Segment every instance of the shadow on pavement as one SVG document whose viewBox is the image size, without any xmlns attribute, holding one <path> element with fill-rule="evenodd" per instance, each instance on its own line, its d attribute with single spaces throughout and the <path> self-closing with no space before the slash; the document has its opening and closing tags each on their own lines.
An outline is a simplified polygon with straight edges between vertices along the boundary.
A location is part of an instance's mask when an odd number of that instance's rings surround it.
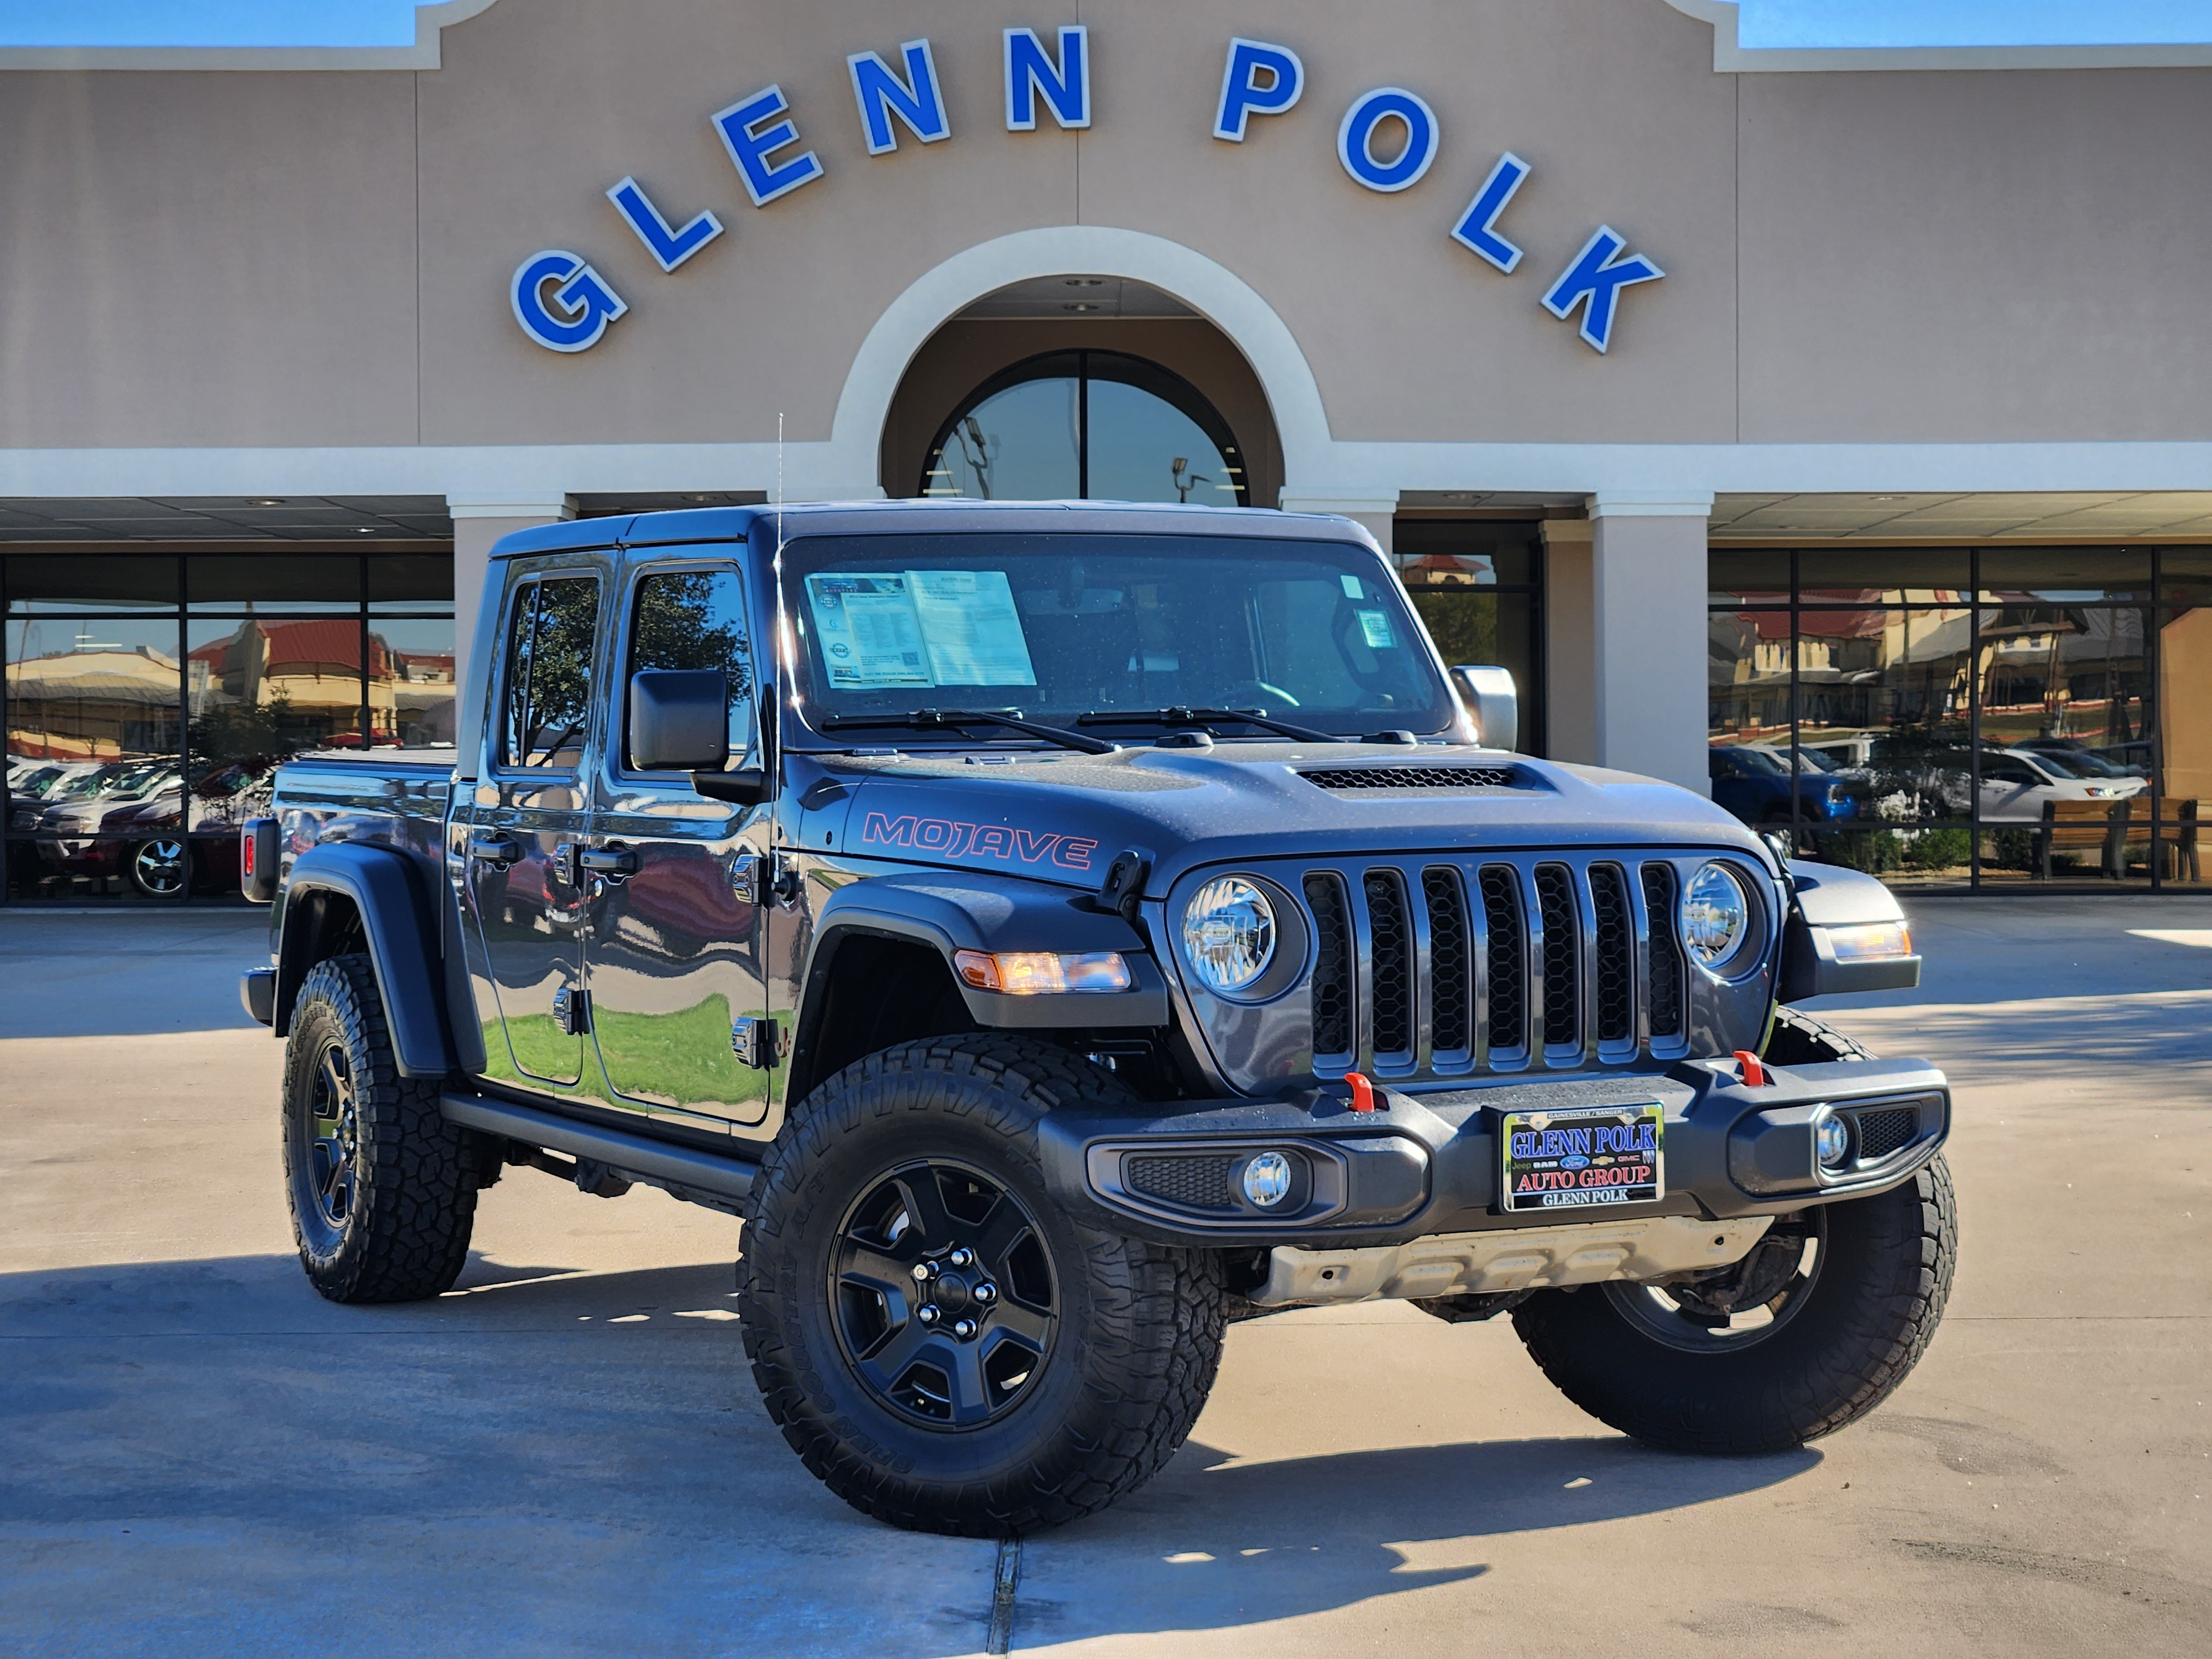
<svg viewBox="0 0 2212 1659">
<path fill-rule="evenodd" d="M 330 1563 L 344 1562 L 351 1637 L 442 1650 L 586 1651 L 594 1603 L 620 1611 L 623 1645 L 635 1652 L 725 1651 L 735 1629 L 744 1650 L 949 1656 L 978 1650 L 990 1605 L 991 1545 L 894 1533 L 850 1511 L 809 1476 L 769 1421 L 745 1371 L 726 1262 L 568 1277 L 557 1267 L 474 1259 L 457 1292 L 421 1304 L 343 1309 L 315 1297 L 290 1256 L 254 1255 L 0 1276 L 0 1571 L 24 1649 L 193 1653 L 241 1639 L 257 1651 L 316 1636 Z M 1784 1480 L 1817 1462 L 1814 1454 L 1728 1462 L 1668 1458 L 1608 1438 L 1380 1449 L 1276 1462 L 1234 1462 L 1194 1442 L 1155 1484 L 1103 1517 L 1031 1541 L 1018 1619 L 1020 1641 L 1245 1625 L 1480 1575 L 1469 1540 L 1682 1507 Z"/>
<path fill-rule="evenodd" d="M 1153 1485 L 1103 1516 L 1027 1542 L 1016 1629 L 1018 1648 L 1105 1635 L 1219 1628 L 1283 1619 L 1485 1574 L 1480 1542 L 1498 1534 L 1584 1525 L 1684 1508 L 1776 1485 L 1807 1472 L 1821 1461 L 1814 1450 L 1740 1460 L 1670 1456 L 1607 1436 L 1380 1449 L 1276 1462 L 1233 1462 L 1194 1441 Z"/>
</svg>

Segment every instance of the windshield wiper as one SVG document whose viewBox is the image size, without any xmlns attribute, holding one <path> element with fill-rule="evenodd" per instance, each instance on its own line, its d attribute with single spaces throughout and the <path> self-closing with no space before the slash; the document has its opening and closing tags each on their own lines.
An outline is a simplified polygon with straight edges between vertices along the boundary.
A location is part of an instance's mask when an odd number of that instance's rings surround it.
<svg viewBox="0 0 2212 1659">
<path fill-rule="evenodd" d="M 1205 727 L 1216 723 L 1242 723 L 1300 740 L 1338 743 L 1358 740 L 1275 719 L 1258 712 L 1223 708 L 1176 707 L 1157 710 L 1090 711 L 1078 716 L 1078 726 L 1139 724 Z"/>
<path fill-rule="evenodd" d="M 923 730 L 957 728 L 969 726 L 994 726 L 1014 731 L 1082 753 L 1101 755 L 1118 752 L 1119 745 L 1063 729 L 1026 720 L 1015 714 L 997 711 L 921 709 L 894 714 L 829 715 L 817 723 L 824 730 L 859 727 L 902 727 Z"/>
</svg>

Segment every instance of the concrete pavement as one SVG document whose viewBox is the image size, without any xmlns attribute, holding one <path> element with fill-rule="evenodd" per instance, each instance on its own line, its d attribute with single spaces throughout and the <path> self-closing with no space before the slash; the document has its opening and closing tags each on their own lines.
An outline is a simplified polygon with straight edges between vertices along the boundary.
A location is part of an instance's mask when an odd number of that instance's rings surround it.
<svg viewBox="0 0 2212 1659">
<path fill-rule="evenodd" d="M 1923 990 L 1833 1016 L 1881 1052 L 1930 1054 L 1960 1085 L 1952 1161 L 1963 1212 L 1960 1279 L 1942 1332 L 1915 1376 L 1869 1420 L 1788 1457 L 1712 1462 L 1652 1454 L 1585 1418 L 1546 1385 L 1504 1322 L 1449 1328 L 1397 1304 L 1289 1314 L 1239 1326 L 1194 1441 L 1159 1480 L 1105 1516 L 1023 1545 L 1012 1629 L 1016 1652 L 1238 1655 L 1850 1652 L 2202 1654 L 2212 1638 L 2212 948 L 2136 934 L 2212 929 L 2212 904 L 2122 901 L 1923 902 L 1915 918 L 1931 968 Z M 984 1646 L 993 1595 L 993 1547 L 888 1532 L 830 1498 L 782 1445 L 744 1375 L 729 1299 L 733 1224 L 648 1191 L 599 1201 L 522 1170 L 484 1196 L 471 1267 L 454 1294 L 412 1308 L 339 1310 L 312 1295 L 294 1262 L 276 1162 L 276 1044 L 236 1011 L 234 975 L 263 949 L 258 919 L 0 916 L 0 1649 L 28 1653 L 255 1653 L 307 1643 L 457 1651 L 966 1655 Z"/>
</svg>

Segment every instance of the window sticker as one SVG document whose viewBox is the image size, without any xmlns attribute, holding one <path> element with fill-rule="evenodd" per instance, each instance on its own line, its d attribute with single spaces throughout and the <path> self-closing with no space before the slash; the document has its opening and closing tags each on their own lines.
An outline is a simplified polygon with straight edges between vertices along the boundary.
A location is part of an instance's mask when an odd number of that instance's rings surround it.
<svg viewBox="0 0 2212 1659">
<path fill-rule="evenodd" d="M 1350 574 L 1341 574 L 1340 580 L 1346 596 L 1355 600 L 1360 600 L 1365 597 L 1361 579 L 1357 575 Z"/>
<path fill-rule="evenodd" d="M 1365 644 L 1370 647 L 1378 649 L 1393 648 L 1395 641 L 1389 617 L 1385 611 L 1364 610 L 1357 612 Z"/>
<path fill-rule="evenodd" d="M 903 573 L 937 685 L 1036 685 L 1036 676 L 1006 574 L 997 570 L 913 570 Z"/>
<path fill-rule="evenodd" d="M 820 572 L 806 577 L 808 596 L 831 688 L 847 690 L 895 686 L 930 686 L 935 684 L 905 575 Z"/>
</svg>

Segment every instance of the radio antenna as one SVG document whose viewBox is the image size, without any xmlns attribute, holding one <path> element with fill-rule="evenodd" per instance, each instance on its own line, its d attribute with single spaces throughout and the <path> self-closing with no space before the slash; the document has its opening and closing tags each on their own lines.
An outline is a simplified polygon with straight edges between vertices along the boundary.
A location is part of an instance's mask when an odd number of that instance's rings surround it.
<svg viewBox="0 0 2212 1659">
<path fill-rule="evenodd" d="M 777 459 L 777 550 L 779 562 L 784 544 L 784 413 L 779 410 L 778 420 Z"/>
</svg>

